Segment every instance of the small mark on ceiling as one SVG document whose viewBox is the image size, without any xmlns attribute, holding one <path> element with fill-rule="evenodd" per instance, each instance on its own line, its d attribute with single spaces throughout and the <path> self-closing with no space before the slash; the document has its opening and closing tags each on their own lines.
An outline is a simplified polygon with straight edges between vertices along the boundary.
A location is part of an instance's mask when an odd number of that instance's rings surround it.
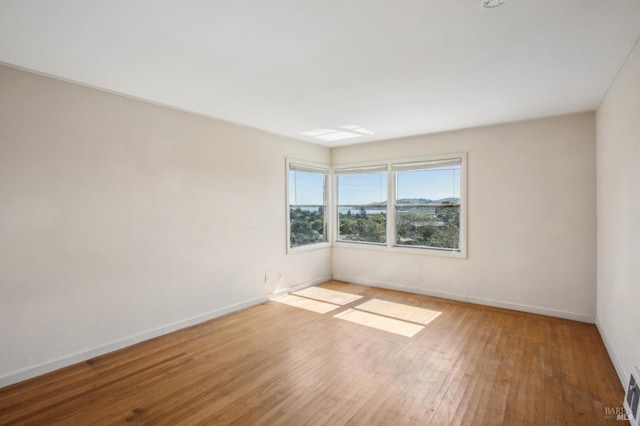
<svg viewBox="0 0 640 426">
<path fill-rule="evenodd" d="M 482 0 L 482 6 L 486 8 L 494 8 L 502 5 L 508 1 L 509 0 Z"/>
</svg>

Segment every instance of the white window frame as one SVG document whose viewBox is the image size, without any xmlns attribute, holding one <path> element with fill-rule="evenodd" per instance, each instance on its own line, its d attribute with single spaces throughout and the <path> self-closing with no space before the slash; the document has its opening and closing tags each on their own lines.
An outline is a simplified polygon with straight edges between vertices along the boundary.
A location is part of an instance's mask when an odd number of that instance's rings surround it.
<svg viewBox="0 0 640 426">
<path fill-rule="evenodd" d="M 384 165 L 387 170 L 387 227 L 386 244 L 351 241 L 338 241 L 338 226 L 339 222 L 337 205 L 337 191 L 333 191 L 331 206 L 330 224 L 332 225 L 331 244 L 337 247 L 359 249 L 384 251 L 398 253 L 419 254 L 442 257 L 467 259 L 467 213 L 468 209 L 467 186 L 467 152 L 461 152 L 457 153 L 450 153 L 390 160 L 344 164 L 332 167 L 332 186 L 337 189 L 337 175 L 342 171 L 356 172 L 361 168 L 364 174 L 370 168 Z M 452 159 L 461 159 L 460 172 L 460 215 L 459 234 L 460 240 L 458 250 L 451 250 L 418 246 L 395 246 L 396 234 L 396 218 L 395 210 L 396 176 L 393 170 L 393 165 L 399 165 L 403 163 L 416 163 Z"/>
<path fill-rule="evenodd" d="M 332 205 L 332 215 L 334 224 L 331 241 L 342 244 L 355 244 L 382 247 L 386 246 L 389 242 L 382 243 L 363 241 L 359 241 L 339 240 L 339 215 L 338 211 L 339 207 L 338 201 L 339 193 L 338 176 L 341 174 L 363 174 L 381 172 L 387 173 L 387 199 L 388 197 L 388 186 L 389 184 L 388 165 L 383 162 L 369 164 L 365 166 L 351 167 L 343 167 L 332 169 L 332 182 L 335 189 Z M 385 241 L 389 236 L 388 228 L 389 219 L 388 214 L 389 201 L 388 198 L 386 203 L 387 209 L 387 220 L 385 234 Z M 363 205 L 358 205 L 362 207 Z"/>
<path fill-rule="evenodd" d="M 332 181 L 331 166 L 324 164 L 290 158 L 286 158 L 285 179 L 286 183 L 285 187 L 286 235 L 286 243 L 287 253 L 294 253 L 320 249 L 331 247 L 331 231 L 333 227 L 330 212 L 332 196 Z M 290 239 L 291 235 L 290 207 L 289 190 L 290 186 L 289 177 L 290 166 L 293 165 L 315 172 L 326 174 L 324 193 L 324 199 L 325 225 L 327 237 L 327 241 L 313 243 L 292 247 Z"/>
</svg>

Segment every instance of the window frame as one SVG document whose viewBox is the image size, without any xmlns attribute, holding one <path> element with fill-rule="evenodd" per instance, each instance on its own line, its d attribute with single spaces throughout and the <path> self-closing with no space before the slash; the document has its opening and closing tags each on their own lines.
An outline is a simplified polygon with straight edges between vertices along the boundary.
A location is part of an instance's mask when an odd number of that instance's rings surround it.
<svg viewBox="0 0 640 426">
<path fill-rule="evenodd" d="M 285 175 L 285 187 L 286 245 L 287 253 L 294 253 L 331 247 L 332 243 L 331 238 L 332 222 L 329 210 L 331 207 L 332 192 L 331 194 L 332 178 L 331 168 L 329 165 L 291 158 L 286 158 Z M 324 192 L 323 196 L 324 208 L 324 224 L 326 231 L 326 241 L 312 243 L 296 246 L 291 246 L 291 216 L 290 209 L 291 203 L 290 196 L 290 177 L 291 165 L 297 166 L 303 169 L 308 169 L 309 172 L 315 172 L 324 174 Z"/>
<path fill-rule="evenodd" d="M 332 169 L 332 180 L 335 190 L 332 205 L 332 210 L 333 222 L 335 225 L 332 229 L 332 243 L 356 244 L 373 246 L 384 247 L 388 244 L 389 229 L 389 190 L 389 182 L 388 165 L 384 163 L 373 163 L 365 166 L 351 167 L 341 167 Z M 368 206 L 385 206 L 386 210 L 385 237 L 385 242 L 381 243 L 368 241 L 344 240 L 339 240 L 339 227 L 340 223 L 339 212 L 340 204 L 338 203 L 339 191 L 339 186 L 338 179 L 341 174 L 346 175 L 362 175 L 369 173 L 386 173 L 386 194 L 387 198 L 386 203 L 382 204 L 370 205 Z M 345 204 L 345 206 L 351 206 L 365 208 L 367 205 L 362 204 Z"/>
<path fill-rule="evenodd" d="M 337 191 L 333 191 L 331 206 L 331 244 L 336 247 L 343 248 L 376 250 L 388 252 L 464 259 L 468 258 L 467 247 L 467 214 L 468 208 L 467 185 L 467 152 L 462 152 L 448 153 L 388 160 L 342 164 L 332 167 L 332 186 L 337 189 L 337 176 L 340 171 L 348 171 L 353 173 L 360 169 L 364 172 L 368 169 L 378 166 L 385 166 L 387 175 L 387 215 L 386 244 L 354 241 L 338 241 L 339 225 Z M 405 163 L 416 163 L 447 160 L 460 158 L 460 213 L 459 236 L 459 246 L 457 250 L 417 246 L 396 246 L 396 213 L 395 208 L 397 184 L 396 174 L 393 169 L 393 165 L 401 165 Z"/>
<path fill-rule="evenodd" d="M 394 179 L 394 198 L 391 203 L 395 215 L 394 220 L 394 239 L 393 243 L 394 247 L 410 248 L 415 249 L 424 249 L 451 252 L 456 252 L 460 251 L 461 241 L 460 229 L 462 220 L 460 216 L 462 208 L 462 193 L 458 199 L 458 247 L 454 248 L 438 247 L 422 245 L 416 245 L 402 244 L 398 242 L 398 210 L 407 205 L 402 205 L 398 204 L 398 198 L 400 190 L 400 186 L 398 179 L 400 173 L 416 171 L 427 171 L 439 163 L 457 163 L 461 172 L 462 166 L 462 158 L 453 156 L 443 159 L 436 159 L 405 162 L 394 162 L 391 166 L 392 179 Z M 428 205 L 416 204 L 414 206 L 426 206 Z M 460 180 L 462 178 L 460 173 Z"/>
</svg>

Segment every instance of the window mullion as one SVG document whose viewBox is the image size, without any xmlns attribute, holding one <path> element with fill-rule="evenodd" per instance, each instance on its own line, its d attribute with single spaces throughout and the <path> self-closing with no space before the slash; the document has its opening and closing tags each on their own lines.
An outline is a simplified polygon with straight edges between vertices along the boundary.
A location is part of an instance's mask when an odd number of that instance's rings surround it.
<svg viewBox="0 0 640 426">
<path fill-rule="evenodd" d="M 396 232 L 395 225 L 396 221 L 395 218 L 396 214 L 395 209 L 395 194 L 396 182 L 395 173 L 393 173 L 391 164 L 387 164 L 387 203 L 387 247 L 393 247 L 395 243 L 395 238 Z"/>
</svg>

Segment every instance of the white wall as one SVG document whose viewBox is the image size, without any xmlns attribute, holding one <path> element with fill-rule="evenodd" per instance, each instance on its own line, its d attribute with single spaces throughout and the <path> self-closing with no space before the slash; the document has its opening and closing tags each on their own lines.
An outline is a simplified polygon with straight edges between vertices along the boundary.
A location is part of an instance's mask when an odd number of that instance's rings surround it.
<svg viewBox="0 0 640 426">
<path fill-rule="evenodd" d="M 597 111 L 597 184 L 598 266 L 597 317 L 598 325 L 622 382 L 626 386 L 632 365 L 640 366 L 640 46 L 637 43 Z"/>
<path fill-rule="evenodd" d="M 398 253 L 360 248 L 356 245 L 335 247 L 332 253 L 334 278 L 401 289 L 451 298 L 593 322 L 595 317 L 596 297 L 596 268 L 595 121 L 593 112 L 559 117 L 336 148 L 332 149 L 333 166 L 356 162 L 394 159 L 445 153 L 468 152 L 468 259 L 458 259 Z"/>
<path fill-rule="evenodd" d="M 5 67 L 0 67 L 0 386 L 247 305 L 261 302 L 276 289 L 330 278 L 330 249 L 286 255 L 285 156 L 328 163 L 328 149 Z M 272 281 L 265 285 L 264 274 L 271 273 Z M 284 272 L 284 283 L 278 282 L 278 272 Z"/>
</svg>

